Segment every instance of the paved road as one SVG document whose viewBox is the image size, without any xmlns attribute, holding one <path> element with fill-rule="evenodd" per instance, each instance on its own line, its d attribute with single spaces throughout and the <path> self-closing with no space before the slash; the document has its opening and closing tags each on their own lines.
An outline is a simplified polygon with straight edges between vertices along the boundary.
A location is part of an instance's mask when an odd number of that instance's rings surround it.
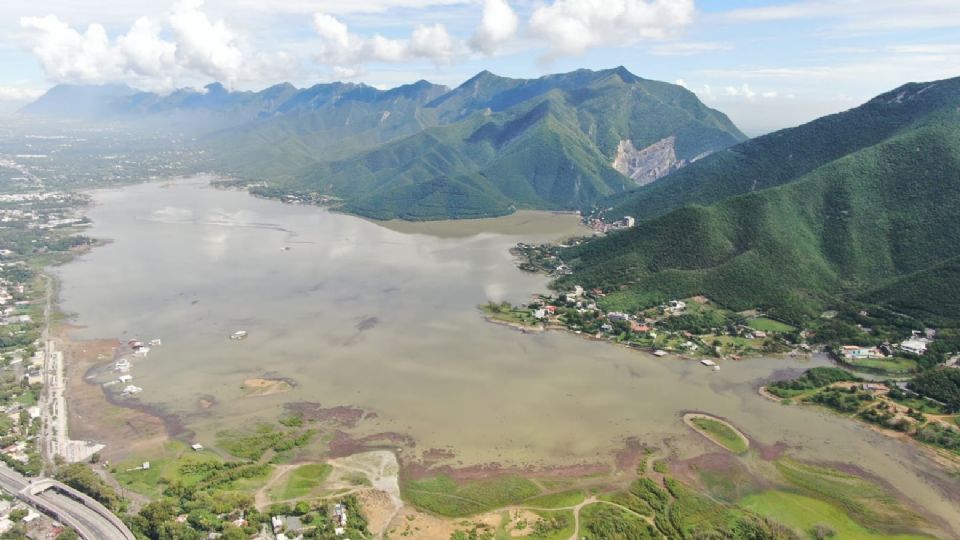
<svg viewBox="0 0 960 540">
<path fill-rule="evenodd" d="M 58 482 L 48 479 L 29 479 L 5 466 L 0 466 L 0 488 L 6 491 L 74 529 L 86 540 L 136 540 L 132 532 L 125 526 L 121 520 L 96 501 Z"/>
</svg>

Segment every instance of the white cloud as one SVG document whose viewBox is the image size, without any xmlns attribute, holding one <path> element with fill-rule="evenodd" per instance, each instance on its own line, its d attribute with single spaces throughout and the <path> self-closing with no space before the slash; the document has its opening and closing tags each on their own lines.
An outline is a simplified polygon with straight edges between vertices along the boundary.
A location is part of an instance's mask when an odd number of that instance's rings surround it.
<svg viewBox="0 0 960 540">
<path fill-rule="evenodd" d="M 725 95 L 732 97 L 744 97 L 748 99 L 752 99 L 756 97 L 756 93 L 750 88 L 748 84 L 744 83 L 740 87 L 730 86 L 725 87 Z"/>
<path fill-rule="evenodd" d="M 546 42 L 550 56 L 577 54 L 591 47 L 607 45 L 628 45 L 643 40 L 665 39 L 692 22 L 695 10 L 694 0 L 556 0 L 551 4 L 543 5 L 535 9 L 529 20 L 529 35 Z"/>
<path fill-rule="evenodd" d="M 498 47 L 510 39 L 516 34 L 518 26 L 518 20 L 517 16 L 506 0 L 484 0 L 483 13 L 480 23 L 470 40 L 470 47 L 474 50 L 489 55 L 494 53 Z"/>
<path fill-rule="evenodd" d="M 758 91 L 746 83 L 735 85 L 727 85 L 722 87 L 719 94 L 710 84 L 704 84 L 698 89 L 688 86 L 684 80 L 678 80 L 677 83 L 692 90 L 704 101 L 714 102 L 719 101 L 728 102 L 732 100 L 743 101 L 756 101 L 760 99 L 768 100 L 777 98 L 780 96 L 779 92 L 770 90 Z"/>
<path fill-rule="evenodd" d="M 111 40 L 102 24 L 90 24 L 84 33 L 74 29 L 54 15 L 20 18 L 20 25 L 28 34 L 34 52 L 49 79 L 55 82 L 71 82 L 90 83 L 124 81 L 153 90 L 168 90 L 180 85 L 201 83 L 217 80 L 231 86 L 240 81 L 260 79 L 268 75 L 288 75 L 297 69 L 297 62 L 282 51 L 269 54 L 245 54 L 241 47 L 239 38 L 223 20 L 212 21 L 202 10 L 204 0 L 179 0 L 167 15 L 172 42 L 162 38 L 164 26 L 149 17 L 139 17 L 127 32 Z"/>
<path fill-rule="evenodd" d="M 91 24 L 83 34 L 70 27 L 53 14 L 42 17 L 24 17 L 20 19 L 21 27 L 41 37 L 35 43 L 32 50 L 49 76 L 57 80 L 98 81 L 118 74 L 120 61 L 116 52 L 111 46 L 105 28 L 98 24 Z"/>
<path fill-rule="evenodd" d="M 171 77 L 177 69 L 176 54 L 177 45 L 173 43 L 165 41 L 159 37 L 162 30 L 160 25 L 146 17 L 140 17 L 126 34 L 118 37 L 116 45 L 117 52 L 126 60 L 126 69 L 136 75 L 148 77 L 156 77 L 169 82 Z"/>
<path fill-rule="evenodd" d="M 171 27 L 176 40 L 176 55 L 178 63 L 186 69 L 195 71 L 231 85 L 238 79 L 243 65 L 243 54 L 237 45 L 237 37 L 223 20 L 211 21 L 202 10 L 204 0 L 180 0 L 173 8 L 170 18 Z"/>
<path fill-rule="evenodd" d="M 229 6 L 234 8 L 238 7 L 265 12 L 310 14 L 319 11 L 335 15 L 340 15 L 370 13 L 381 13 L 394 9 L 418 9 L 442 6 L 467 4 L 471 0 L 365 0 L 361 1 L 353 0 L 273 0 L 269 1 L 257 0 L 229 0 Z"/>
<path fill-rule="evenodd" d="M 439 64 L 452 62 L 463 51 L 463 44 L 453 38 L 442 24 L 416 26 L 409 39 L 391 39 L 378 34 L 368 37 L 352 33 L 344 23 L 329 14 L 318 13 L 314 15 L 314 28 L 319 38 L 319 50 L 316 57 L 319 62 L 342 72 L 356 70 L 357 66 L 370 62 L 381 62 L 396 63 L 419 59 L 427 59 Z"/>
</svg>

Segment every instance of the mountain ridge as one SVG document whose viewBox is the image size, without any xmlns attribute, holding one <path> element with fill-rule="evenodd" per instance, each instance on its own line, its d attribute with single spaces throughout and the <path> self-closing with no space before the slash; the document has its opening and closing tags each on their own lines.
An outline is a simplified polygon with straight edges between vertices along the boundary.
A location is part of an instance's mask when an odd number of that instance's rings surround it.
<svg viewBox="0 0 960 540">
<path fill-rule="evenodd" d="M 956 79 L 907 85 L 868 101 L 866 109 L 858 108 L 807 125 L 775 134 L 760 143 L 772 148 L 772 156 L 794 153 L 795 159 L 805 164 L 815 161 L 822 163 L 793 178 L 779 177 L 773 186 L 729 195 L 707 205 L 695 202 L 658 212 L 638 213 L 643 220 L 635 227 L 563 252 L 575 274 L 559 280 L 559 287 L 576 283 L 609 291 L 608 303 L 628 309 L 653 305 L 672 298 L 703 294 L 737 310 L 760 308 L 783 319 L 799 323 L 813 318 L 839 298 L 861 299 L 903 310 L 943 317 L 956 298 L 936 299 L 946 290 L 960 290 L 960 278 L 955 262 L 960 252 L 960 124 L 960 80 Z M 768 170 L 771 153 L 744 153 L 752 140 L 661 179 L 660 185 L 677 188 L 677 174 L 685 181 L 694 173 L 705 191 L 720 183 L 722 189 L 744 185 L 743 178 L 728 175 Z M 879 127 L 879 133 L 862 134 L 846 148 L 857 147 L 836 158 L 800 155 L 801 151 L 846 137 L 857 130 Z M 911 108 L 884 119 L 861 114 L 886 110 L 893 105 Z M 621 206 L 636 210 L 635 200 Z M 912 290 L 908 296 L 895 291 Z M 930 99 L 935 87 L 940 94 Z"/>
</svg>

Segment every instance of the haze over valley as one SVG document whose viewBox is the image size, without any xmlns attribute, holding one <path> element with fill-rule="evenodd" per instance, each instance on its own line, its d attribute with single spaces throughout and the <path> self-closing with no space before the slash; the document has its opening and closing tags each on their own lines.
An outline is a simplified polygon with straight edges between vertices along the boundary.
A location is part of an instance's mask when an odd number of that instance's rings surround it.
<svg viewBox="0 0 960 540">
<path fill-rule="evenodd" d="M 327 1 L 223 4 L 217 0 L 180 0 L 167 6 L 94 2 L 87 12 L 54 0 L 1 9 L 18 24 L 0 32 L 0 54 L 14 59 L 0 76 L 0 196 L 0 491 L 0 538 L 169 539 L 415 538 L 428 540 L 811 539 L 947 539 L 960 535 L 960 74 L 953 41 L 960 14 L 953 2 L 894 3 L 738 2 L 675 0 L 484 2 L 387 0 L 362 6 Z"/>
</svg>

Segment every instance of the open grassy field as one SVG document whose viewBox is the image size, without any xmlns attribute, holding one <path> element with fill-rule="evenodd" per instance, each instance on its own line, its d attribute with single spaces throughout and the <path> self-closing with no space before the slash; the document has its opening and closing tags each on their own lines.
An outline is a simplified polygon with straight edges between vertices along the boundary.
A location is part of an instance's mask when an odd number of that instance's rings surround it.
<svg viewBox="0 0 960 540">
<path fill-rule="evenodd" d="M 116 480 L 127 489 L 155 498 L 159 498 L 168 485 L 175 484 L 202 489 L 236 493 L 254 493 L 270 475 L 272 467 L 267 465 L 228 463 L 221 457 L 209 450 L 194 451 L 181 441 L 171 440 L 164 444 L 161 450 L 148 454 L 134 456 L 111 467 Z M 149 468 L 141 469 L 144 462 L 149 462 Z"/>
<path fill-rule="evenodd" d="M 790 325 L 776 320 L 764 317 L 758 317 L 748 321 L 747 325 L 756 330 L 771 332 L 778 332 L 783 333 L 796 331 L 796 327 Z"/>
<path fill-rule="evenodd" d="M 738 454 L 748 451 L 749 444 L 742 435 L 726 423 L 719 420 L 700 416 L 694 416 L 690 418 L 690 422 L 695 429 L 712 440 L 725 448 L 729 451 Z"/>
<path fill-rule="evenodd" d="M 442 516 L 453 517 L 467 516 L 516 504 L 540 495 L 541 491 L 534 483 L 527 479 L 515 476 L 510 476 L 459 483 L 449 476 L 439 475 L 434 477 L 418 480 L 401 482 L 401 488 L 404 498 L 419 508 Z"/>
<path fill-rule="evenodd" d="M 139 493 L 153 497 L 159 497 L 162 493 L 165 483 L 179 481 L 189 484 L 198 480 L 190 475 L 180 472 L 184 465 L 200 463 L 219 463 L 223 460 L 214 453 L 208 451 L 194 452 L 184 443 L 174 439 L 165 443 L 161 451 L 146 455 L 138 455 L 116 464 L 112 468 L 116 470 L 114 477 L 126 488 Z M 139 469 L 144 462 L 149 462 L 151 468 L 144 470 Z"/>
<path fill-rule="evenodd" d="M 586 498 L 582 490 L 572 490 L 544 495 L 528 499 L 523 502 L 524 506 L 534 508 L 562 508 L 574 506 L 582 502 Z"/>
<path fill-rule="evenodd" d="M 775 462 L 776 468 L 786 481 L 803 492 L 804 494 L 835 506 L 865 528 L 883 532 L 908 530 L 922 526 L 924 522 L 923 518 L 915 513 L 904 508 L 897 499 L 880 486 L 865 479 L 830 468 L 796 461 L 789 458 L 782 458 Z"/>
<path fill-rule="evenodd" d="M 816 525 L 824 525 L 835 531 L 834 538 L 849 540 L 914 540 L 927 539 L 931 537 L 911 535 L 888 535 L 869 530 L 859 524 L 838 508 L 824 501 L 802 495 L 779 491 L 767 491 L 762 493 L 747 496 L 739 502 L 742 507 L 778 521 L 801 532 L 808 532 Z"/>
<path fill-rule="evenodd" d="M 890 358 L 864 359 L 850 363 L 855 369 L 859 367 L 871 370 L 879 370 L 887 373 L 898 374 L 910 373 L 917 370 L 917 363 L 911 359 L 899 357 L 894 357 Z"/>
<path fill-rule="evenodd" d="M 299 466 L 289 474 L 283 487 L 280 491 L 274 494 L 275 499 L 284 501 L 303 497 L 308 495 L 321 486 L 332 470 L 331 466 L 327 464 L 307 464 Z"/>
</svg>

